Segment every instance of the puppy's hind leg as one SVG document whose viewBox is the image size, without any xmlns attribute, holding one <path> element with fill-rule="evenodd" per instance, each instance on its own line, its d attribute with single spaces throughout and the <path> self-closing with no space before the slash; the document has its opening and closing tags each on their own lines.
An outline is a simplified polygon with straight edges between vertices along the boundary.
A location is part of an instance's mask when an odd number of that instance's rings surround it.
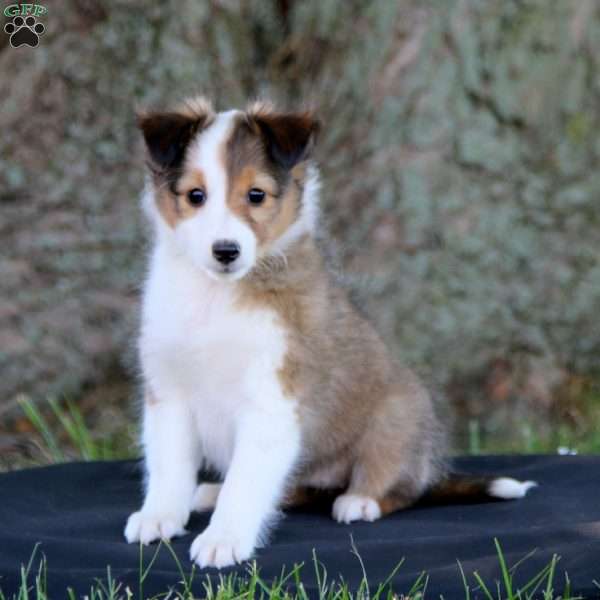
<svg viewBox="0 0 600 600">
<path fill-rule="evenodd" d="M 384 492 L 381 491 L 382 487 L 375 485 L 359 485 L 356 480 L 351 482 L 349 488 L 334 500 L 332 515 L 335 520 L 342 523 L 348 523 L 359 520 L 372 522 L 387 514 L 410 506 L 419 498 L 420 494 L 414 483 L 409 477 L 404 480 L 396 480 L 392 487 Z"/>
<path fill-rule="evenodd" d="M 337 497 L 333 505 L 333 518 L 339 522 L 348 523 L 358 520 L 373 521 L 388 513 L 411 505 L 418 499 L 436 474 L 434 455 L 432 449 L 434 438 L 430 433 L 436 426 L 435 418 L 430 410 L 429 396 L 419 386 L 407 389 L 405 394 L 390 394 L 379 407 L 357 447 L 349 484 L 345 493 Z"/>
</svg>

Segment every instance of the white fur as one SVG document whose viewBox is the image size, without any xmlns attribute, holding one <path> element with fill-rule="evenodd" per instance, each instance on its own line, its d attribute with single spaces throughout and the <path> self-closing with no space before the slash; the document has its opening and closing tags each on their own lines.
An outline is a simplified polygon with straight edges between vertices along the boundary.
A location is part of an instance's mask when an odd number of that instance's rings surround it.
<svg viewBox="0 0 600 600">
<path fill-rule="evenodd" d="M 192 502 L 191 511 L 202 512 L 214 509 L 222 486 L 222 483 L 201 483 L 196 490 Z"/>
<path fill-rule="evenodd" d="M 125 530 L 125 536 L 128 542 L 140 541 L 145 545 L 158 538 L 167 539 L 185 533 L 185 526 L 189 517 L 189 509 L 194 491 L 200 456 L 195 444 L 191 408 L 181 397 L 172 397 L 169 402 L 160 402 L 153 404 L 146 404 L 144 412 L 143 440 L 148 478 L 145 500 L 141 510 L 130 517 Z"/>
<path fill-rule="evenodd" d="M 332 514 L 334 519 L 339 522 L 348 523 L 359 520 L 373 522 L 381 517 L 381 511 L 379 505 L 376 500 L 370 497 L 352 494 L 342 494 L 334 501 Z"/>
<path fill-rule="evenodd" d="M 233 459 L 222 488 L 208 528 L 194 540 L 189 555 L 202 567 L 210 566 L 223 567 L 249 558 L 256 545 L 264 542 L 264 528 L 275 515 L 277 504 L 283 494 L 283 485 L 299 455 L 300 437 L 294 413 L 289 404 L 284 402 L 278 405 L 276 400 L 279 395 L 269 381 L 264 381 L 263 389 L 272 397 L 271 408 L 264 407 L 264 411 L 246 411 L 239 423 Z M 256 374 L 263 370 L 259 368 Z"/>
<path fill-rule="evenodd" d="M 180 252 L 180 248 L 164 235 L 158 235 L 151 258 L 149 275 L 145 287 L 139 348 L 144 380 L 156 403 L 145 404 L 143 439 L 148 473 L 146 498 L 141 510 L 130 517 L 125 532 L 128 541 L 148 543 L 158 538 L 182 534 L 194 500 L 196 470 L 204 460 L 226 476 L 209 527 L 194 542 L 190 555 L 202 566 L 225 566 L 248 558 L 260 540 L 282 495 L 286 481 L 299 455 L 300 431 L 295 415 L 295 401 L 283 395 L 277 374 L 286 353 L 286 337 L 273 311 L 265 309 L 242 310 L 235 306 L 236 282 L 215 280 Z"/>
<path fill-rule="evenodd" d="M 524 497 L 529 489 L 538 485 L 537 483 L 532 481 L 521 482 L 512 478 L 503 477 L 493 480 L 489 487 L 489 494 L 494 497 L 505 499 L 515 499 Z"/>
<path fill-rule="evenodd" d="M 277 375 L 285 354 L 285 336 L 273 313 L 265 310 L 241 311 L 233 306 L 235 283 L 214 281 L 174 254 L 169 244 L 160 244 L 155 248 L 144 298 L 140 351 L 145 380 L 157 402 L 145 405 L 144 440 L 149 478 L 147 496 L 141 511 L 132 516 L 126 530 L 127 540 L 148 543 L 154 539 L 183 533 L 195 492 L 195 474 L 202 458 L 226 475 L 209 528 L 193 543 L 192 556 L 202 565 L 224 566 L 249 557 L 260 538 L 262 529 L 274 512 L 287 478 L 298 456 L 300 435 L 294 412 L 294 402 L 283 396 Z"/>
</svg>

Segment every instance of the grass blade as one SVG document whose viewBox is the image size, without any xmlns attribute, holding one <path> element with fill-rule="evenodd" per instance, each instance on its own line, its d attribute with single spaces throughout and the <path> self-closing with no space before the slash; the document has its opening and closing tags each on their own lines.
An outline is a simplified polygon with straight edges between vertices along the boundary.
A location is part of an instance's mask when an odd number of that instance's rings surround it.
<svg viewBox="0 0 600 600">
<path fill-rule="evenodd" d="M 465 600 L 470 600 L 470 590 L 463 568 L 461 563 L 458 559 L 457 561 L 458 565 L 461 576 L 464 589 L 465 593 Z"/>
<path fill-rule="evenodd" d="M 487 586 L 477 571 L 476 570 L 473 574 L 473 575 L 477 582 L 480 588 L 483 592 L 488 600 L 494 600 L 493 596 L 492 595 Z"/>
<path fill-rule="evenodd" d="M 512 587 L 513 587 L 511 573 L 507 567 L 501 547 L 499 542 L 497 538 L 494 538 L 494 541 L 500 565 L 503 580 L 508 600 L 515 600 L 515 598 Z"/>
<path fill-rule="evenodd" d="M 51 429 L 45 418 L 39 411 L 32 401 L 23 396 L 17 400 L 24 413 L 36 430 L 42 437 L 48 451 L 53 462 L 64 462 L 65 456 L 59 445 L 57 438 Z"/>
</svg>

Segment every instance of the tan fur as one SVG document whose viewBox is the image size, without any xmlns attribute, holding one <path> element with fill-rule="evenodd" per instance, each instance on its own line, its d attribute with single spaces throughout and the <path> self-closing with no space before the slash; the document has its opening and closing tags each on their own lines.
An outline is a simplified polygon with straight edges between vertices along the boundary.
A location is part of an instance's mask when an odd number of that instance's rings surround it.
<svg viewBox="0 0 600 600">
<path fill-rule="evenodd" d="M 177 200 L 176 196 L 166 189 L 161 189 L 156 195 L 156 200 L 158 208 L 162 216 L 168 225 L 172 228 L 176 226 L 180 219 L 177 207 Z"/>
<path fill-rule="evenodd" d="M 305 456 L 296 478 L 296 485 L 338 489 L 347 488 L 349 492 L 373 497 L 385 504 L 387 497 L 401 488 L 405 505 L 414 502 L 426 488 L 440 477 L 443 441 L 428 394 L 415 376 L 392 361 L 382 341 L 368 322 L 362 318 L 328 273 L 313 240 L 306 235 L 287 254 L 287 262 L 277 260 L 261 265 L 241 283 L 240 308 L 267 305 L 276 310 L 289 335 L 289 350 L 279 375 L 284 392 L 299 399 L 299 414 L 305 441 Z"/>
<path fill-rule="evenodd" d="M 204 189 L 204 175 L 198 170 L 187 170 L 177 183 L 177 188 L 174 192 L 164 185 L 157 195 L 158 208 L 166 222 L 173 228 L 180 222 L 195 215 L 201 207 L 192 206 L 187 199 L 187 193 L 194 188 L 199 188 Z"/>
<path fill-rule="evenodd" d="M 193 119 L 201 118 L 205 120 L 205 126 L 208 126 L 214 118 L 215 112 L 211 101 L 202 95 L 199 95 L 194 97 L 186 99 L 176 107 L 176 112 Z"/>
</svg>

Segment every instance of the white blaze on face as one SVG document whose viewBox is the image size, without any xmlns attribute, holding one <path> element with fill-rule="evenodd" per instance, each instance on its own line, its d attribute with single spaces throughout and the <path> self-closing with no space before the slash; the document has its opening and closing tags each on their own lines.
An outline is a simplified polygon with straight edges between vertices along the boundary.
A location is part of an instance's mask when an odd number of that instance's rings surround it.
<svg viewBox="0 0 600 600">
<path fill-rule="evenodd" d="M 229 185 L 225 163 L 226 145 L 232 133 L 239 111 L 229 111 L 218 114 L 214 122 L 191 143 L 185 165 L 186 169 L 199 170 L 204 174 L 206 201 L 194 216 L 181 222 L 176 228 L 174 233 L 178 247 L 198 266 L 217 279 L 240 279 L 255 265 L 257 241 L 252 229 L 230 210 L 227 204 Z M 237 243 L 240 249 L 240 256 L 226 268 L 214 258 L 212 249 L 215 242 L 225 240 Z"/>
</svg>

